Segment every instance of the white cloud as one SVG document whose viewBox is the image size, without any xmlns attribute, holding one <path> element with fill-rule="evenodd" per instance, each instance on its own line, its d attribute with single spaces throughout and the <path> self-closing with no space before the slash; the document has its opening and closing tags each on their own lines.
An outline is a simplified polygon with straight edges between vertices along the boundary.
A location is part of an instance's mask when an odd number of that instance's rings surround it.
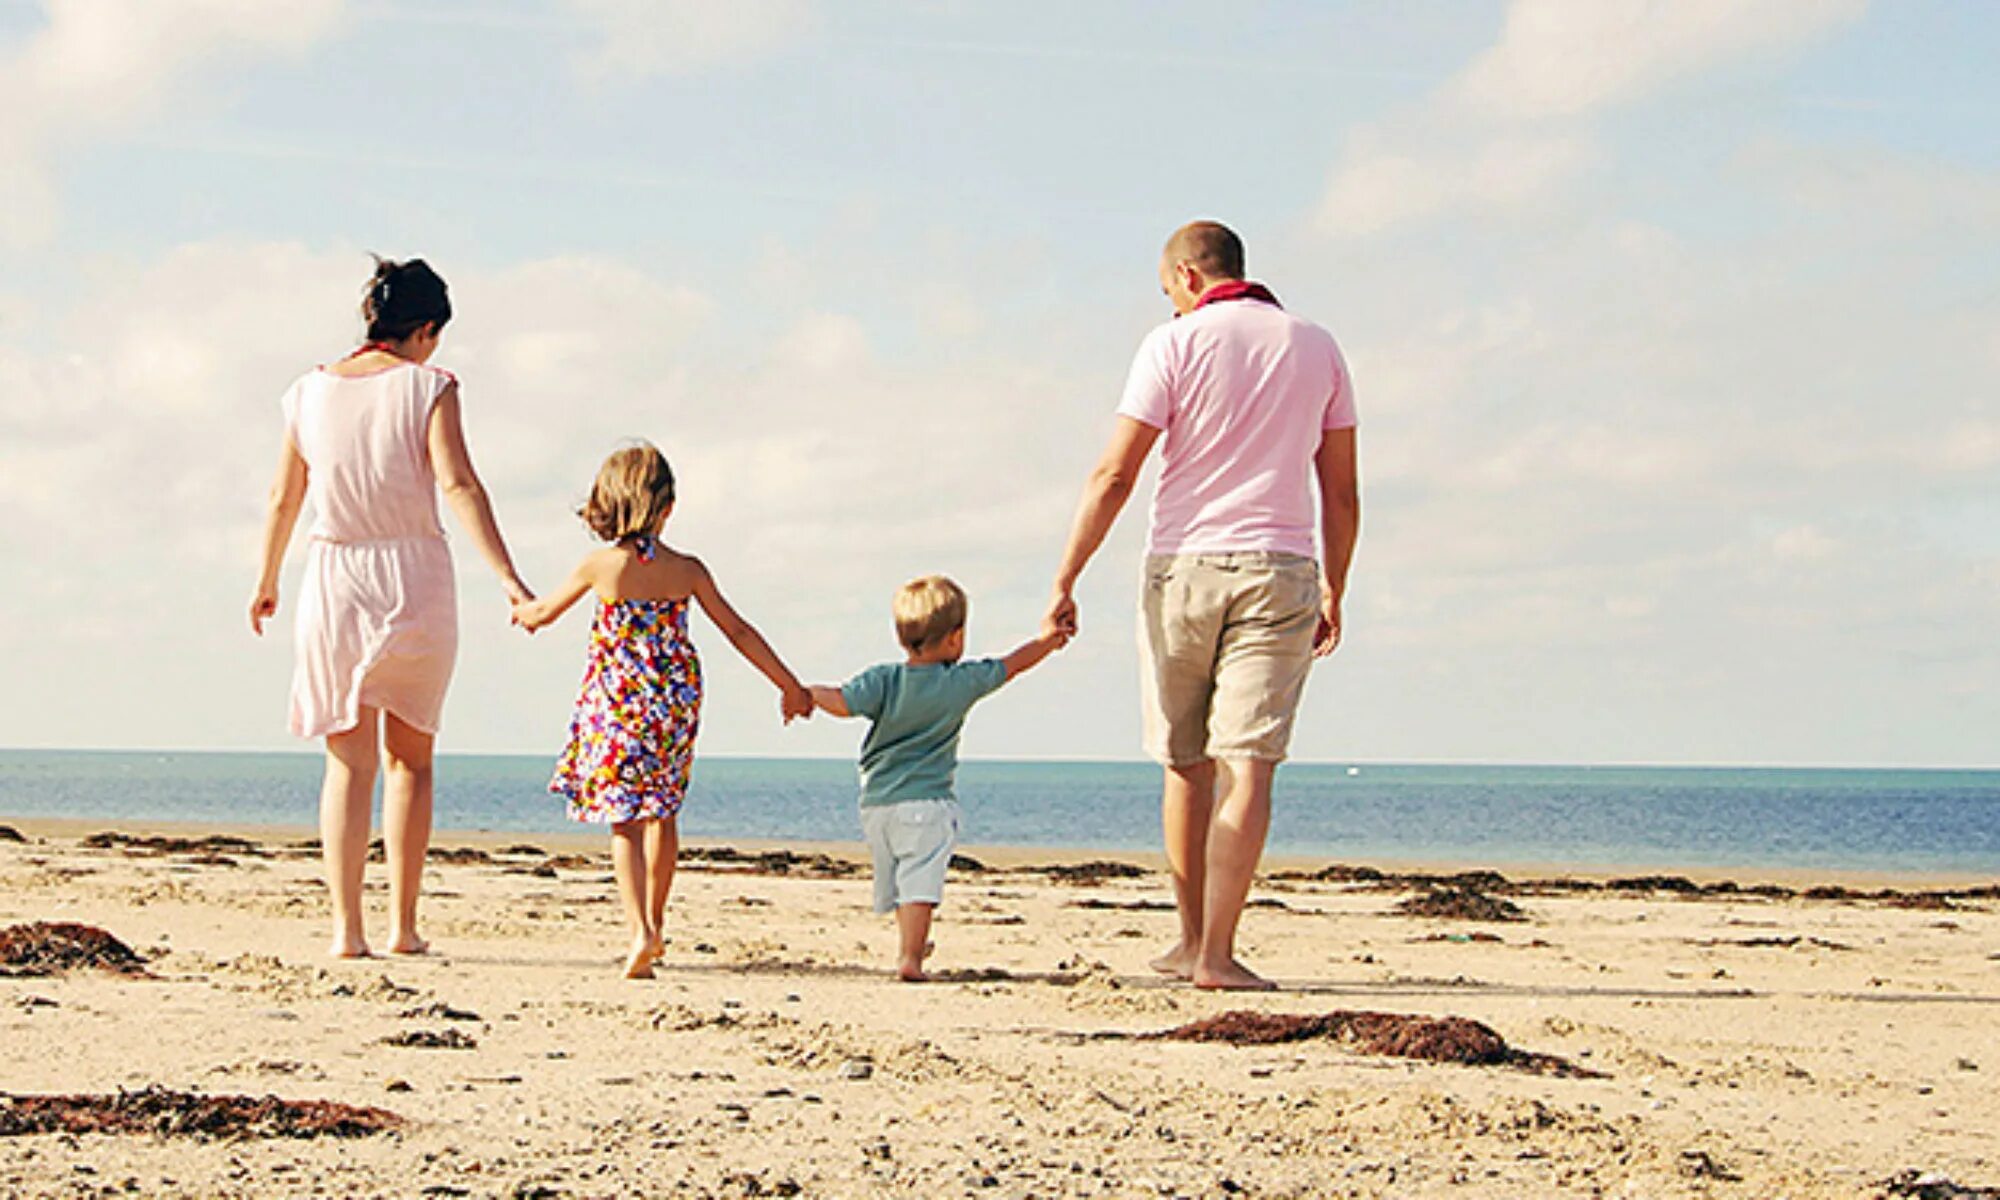
<svg viewBox="0 0 2000 1200">
<path fill-rule="evenodd" d="M 640 76 L 654 73 L 685 74 L 767 56 L 810 34 L 818 22 L 818 7 L 812 0 L 566 0 L 572 10 L 601 33 L 601 45 L 578 60 L 578 67 L 588 75 L 600 77 Z"/>
<path fill-rule="evenodd" d="M 1500 39 L 1423 102 L 1352 136 L 1332 171 L 1315 217 L 1316 228 L 1327 237 L 1356 238 L 1456 215 L 1506 215 L 1538 210 L 1570 188 L 1601 155 L 1588 118 L 1678 80 L 1754 55 L 1793 46 L 1858 18 L 1867 0 L 1513 0 Z"/>
<path fill-rule="evenodd" d="M 0 65 L 0 244 L 22 247 L 43 241 L 54 230 L 60 213 L 51 155 L 80 137 L 102 136 L 125 125 L 146 120 L 189 79 L 233 59 L 301 51 L 325 34 L 338 19 L 344 0 L 287 0 L 281 15 L 259 0 L 45 0 L 46 22 Z"/>
<path fill-rule="evenodd" d="M 1677 80 L 1734 60 L 1789 48 L 1860 18 L 1868 0 L 1548 0 L 1516 0 L 1509 9 L 1500 41 L 1472 62 L 1449 89 L 1454 101 L 1481 119 L 1530 119 L 1572 116 L 1632 99 Z"/>
</svg>

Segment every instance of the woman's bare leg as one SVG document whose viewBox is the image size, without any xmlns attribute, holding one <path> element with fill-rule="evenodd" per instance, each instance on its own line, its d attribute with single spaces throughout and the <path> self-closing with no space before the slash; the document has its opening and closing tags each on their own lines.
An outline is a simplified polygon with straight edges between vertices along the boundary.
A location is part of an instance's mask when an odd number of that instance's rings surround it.
<svg viewBox="0 0 2000 1200">
<path fill-rule="evenodd" d="M 612 857 L 617 884 L 632 932 L 632 945 L 625 964 L 625 976 L 630 979 L 649 979 L 653 977 L 653 948 L 658 938 L 657 929 L 650 924 L 649 909 L 650 901 L 646 846 L 649 836 L 648 826 L 658 822 L 641 820 L 614 823 L 612 827 Z"/>
<path fill-rule="evenodd" d="M 390 876 L 392 927 L 390 950 L 399 954 L 421 954 L 429 948 L 417 931 L 418 900 L 432 829 L 434 800 L 433 735 L 408 724 L 392 713 L 385 713 L 383 735 L 386 763 L 384 795 L 385 850 Z"/>
<path fill-rule="evenodd" d="M 362 894 L 375 777 L 377 769 L 378 714 L 376 709 L 363 707 L 355 728 L 326 737 L 326 760 L 321 799 L 320 821 L 323 858 L 333 917 L 332 954 L 336 957 L 366 957 L 369 953 L 363 921 Z"/>
<path fill-rule="evenodd" d="M 677 865 L 678 847 L 677 816 L 670 816 L 647 823 L 645 846 L 648 889 L 648 914 L 652 936 L 651 953 L 655 959 L 665 957 L 664 930 L 666 908 Z"/>
</svg>

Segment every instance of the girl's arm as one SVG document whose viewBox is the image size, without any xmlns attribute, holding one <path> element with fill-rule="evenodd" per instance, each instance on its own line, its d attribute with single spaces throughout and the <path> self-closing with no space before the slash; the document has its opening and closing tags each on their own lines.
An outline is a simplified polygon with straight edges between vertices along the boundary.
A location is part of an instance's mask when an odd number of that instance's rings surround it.
<svg viewBox="0 0 2000 1200">
<path fill-rule="evenodd" d="M 277 474 L 270 488 L 263 534 L 260 574 L 248 610 L 253 633 L 261 636 L 264 620 L 275 615 L 278 605 L 278 584 L 284 555 L 303 505 L 308 479 L 308 469 L 292 435 L 288 430 L 284 438 Z"/>
<path fill-rule="evenodd" d="M 531 633 L 556 621 L 594 586 L 596 578 L 596 555 L 583 560 L 554 593 L 540 598 L 516 602 L 512 607 L 512 622 Z"/>
<path fill-rule="evenodd" d="M 846 718 L 852 715 L 846 703 L 843 690 L 837 686 L 814 685 L 808 689 L 814 704 L 818 709 L 836 717 Z"/>
<path fill-rule="evenodd" d="M 739 653 L 769 679 L 781 692 L 781 711 L 786 722 L 798 717 L 810 717 L 814 707 L 812 694 L 783 662 L 758 631 L 736 612 L 721 594 L 711 574 L 700 561 L 691 559 L 696 578 L 693 593 L 703 610 Z"/>
<path fill-rule="evenodd" d="M 490 500 L 472 464 L 463 436 L 459 395 L 456 383 L 448 384 L 432 408 L 428 432 L 429 452 L 434 474 L 459 523 L 466 530 L 485 559 L 500 578 L 511 602 L 517 604 L 534 599 L 533 594 L 517 573 L 491 509 Z"/>
</svg>

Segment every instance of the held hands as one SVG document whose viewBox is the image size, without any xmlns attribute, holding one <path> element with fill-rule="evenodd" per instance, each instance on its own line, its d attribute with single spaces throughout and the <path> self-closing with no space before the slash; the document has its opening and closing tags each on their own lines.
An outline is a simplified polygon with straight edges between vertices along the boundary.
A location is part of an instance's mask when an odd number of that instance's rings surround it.
<svg viewBox="0 0 2000 1200">
<path fill-rule="evenodd" d="M 520 628 L 530 634 L 547 624 L 548 620 L 531 589 L 519 577 L 502 581 L 510 606 L 510 624 Z"/>
<path fill-rule="evenodd" d="M 1059 635 L 1062 640 L 1056 644 L 1058 649 L 1078 633 L 1078 605 L 1069 589 L 1058 588 L 1053 594 L 1042 623 L 1042 633 L 1044 637 Z"/>
<path fill-rule="evenodd" d="M 794 718 L 810 720 L 815 708 L 811 691 L 801 683 L 794 681 L 780 689 L 780 706 L 782 719 L 788 726 Z"/>
</svg>

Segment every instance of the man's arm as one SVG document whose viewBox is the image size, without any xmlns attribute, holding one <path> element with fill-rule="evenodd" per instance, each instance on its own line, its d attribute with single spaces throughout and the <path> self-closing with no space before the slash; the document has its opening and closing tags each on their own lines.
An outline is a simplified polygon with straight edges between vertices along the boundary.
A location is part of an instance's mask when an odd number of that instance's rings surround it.
<svg viewBox="0 0 2000 1200">
<path fill-rule="evenodd" d="M 1340 642 L 1342 623 L 1341 607 L 1352 557 L 1358 535 L 1360 512 L 1355 428 L 1325 430 L 1315 457 L 1321 504 L 1321 524 L 1324 552 L 1324 574 L 1321 617 L 1314 644 L 1314 655 L 1321 658 L 1333 652 Z"/>
<path fill-rule="evenodd" d="M 1044 632 L 1074 636 L 1078 626 L 1073 590 L 1086 565 L 1103 542 L 1135 487 L 1145 460 L 1161 431 L 1140 421 L 1120 415 L 1101 459 L 1089 475 L 1055 581 L 1050 604 L 1044 619 Z"/>
</svg>

